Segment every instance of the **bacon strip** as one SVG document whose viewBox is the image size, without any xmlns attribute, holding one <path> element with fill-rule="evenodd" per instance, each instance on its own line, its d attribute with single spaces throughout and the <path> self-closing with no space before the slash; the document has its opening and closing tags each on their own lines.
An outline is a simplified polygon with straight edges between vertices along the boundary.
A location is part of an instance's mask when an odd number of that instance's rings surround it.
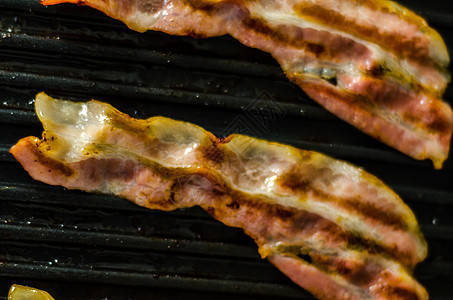
<svg viewBox="0 0 453 300">
<path fill-rule="evenodd" d="M 50 5 L 67 2 L 90 6 L 126 23 L 131 29 L 139 31 L 155 30 L 177 35 L 189 35 L 199 37 L 208 37 L 229 34 L 244 44 L 271 53 L 280 64 L 289 79 L 298 85 L 312 98 L 334 114 L 370 135 L 416 159 L 432 159 L 435 168 L 440 168 L 448 155 L 453 127 L 453 114 L 450 106 L 442 101 L 441 97 L 450 78 L 447 69 L 449 58 L 445 45 L 438 33 L 428 26 L 423 19 L 405 8 L 391 1 L 381 0 L 283 0 L 279 1 L 265 0 L 56 0 L 41 0 L 42 5 Z"/>
<path fill-rule="evenodd" d="M 257 242 L 261 256 L 268 259 L 295 282 L 321 299 L 428 299 L 427 293 L 411 276 L 412 268 L 426 257 L 427 247 L 413 214 L 396 194 L 375 177 L 356 167 L 321 154 L 235 134 L 221 140 L 196 125 L 160 117 L 141 120 L 134 119 L 101 102 L 78 103 L 53 99 L 42 93 L 36 97 L 36 111 L 44 126 L 43 138 L 29 137 L 20 140 L 10 151 L 33 178 L 54 185 L 61 185 L 67 188 L 118 195 L 150 209 L 171 210 L 199 205 L 212 216 L 227 225 L 241 228 Z"/>
</svg>

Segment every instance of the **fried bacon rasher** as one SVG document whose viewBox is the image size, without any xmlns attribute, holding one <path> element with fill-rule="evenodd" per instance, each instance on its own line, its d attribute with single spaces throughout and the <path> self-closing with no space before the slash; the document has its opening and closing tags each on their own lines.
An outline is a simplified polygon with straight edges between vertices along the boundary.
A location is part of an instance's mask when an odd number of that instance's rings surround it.
<svg viewBox="0 0 453 300">
<path fill-rule="evenodd" d="M 447 69 L 449 58 L 445 45 L 438 33 L 428 26 L 422 18 L 394 2 L 385 0 L 165 0 L 41 0 L 42 4 L 74 3 L 90 6 L 122 21 L 132 29 L 137 31 L 156 30 L 175 35 L 188 35 L 198 37 L 209 37 L 229 34 L 245 45 L 271 53 L 280 64 L 287 77 L 304 90 L 306 94 L 336 115 L 366 133 L 416 159 L 431 159 L 437 169 L 448 156 L 453 126 L 453 116 L 451 108 L 441 98 L 450 78 Z"/>
<path fill-rule="evenodd" d="M 195 125 L 162 117 L 155 117 L 144 120 L 133 119 L 104 103 L 93 101 L 87 103 L 55 100 L 42 93 L 36 97 L 36 112 L 44 126 L 43 138 L 26 137 L 11 148 L 11 152 L 33 178 L 54 185 L 61 185 L 67 188 L 117 195 L 148 208 L 168 211 L 185 207 L 200 206 L 213 217 L 227 225 L 241 228 L 257 243 L 261 257 L 266 258 L 296 283 L 321 299 L 428 299 L 426 291 L 411 275 L 416 264 L 425 258 L 427 251 L 426 244 L 412 212 L 395 193 L 375 177 L 359 168 L 316 152 L 306 151 L 237 134 L 221 139 Z"/>
</svg>

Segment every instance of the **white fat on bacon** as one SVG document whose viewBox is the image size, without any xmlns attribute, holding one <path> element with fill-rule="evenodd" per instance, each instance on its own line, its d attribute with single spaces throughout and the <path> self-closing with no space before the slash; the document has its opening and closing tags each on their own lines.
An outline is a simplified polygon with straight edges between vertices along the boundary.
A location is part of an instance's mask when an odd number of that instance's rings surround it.
<svg viewBox="0 0 453 300">
<path fill-rule="evenodd" d="M 266 257 L 295 282 L 321 299 L 427 299 L 427 292 L 410 276 L 414 266 L 426 257 L 427 248 L 413 213 L 394 192 L 374 176 L 355 166 L 314 152 L 234 134 L 224 139 L 219 139 L 198 126 L 162 117 L 155 117 L 144 120 L 133 119 L 104 103 L 93 101 L 87 103 L 56 100 L 42 93 L 37 96 L 35 103 L 37 114 L 44 126 L 43 138 L 26 137 L 12 147 L 11 152 L 33 178 L 54 185 L 61 185 L 68 188 L 116 195 L 152 209 L 171 210 L 199 205 L 215 218 L 228 225 L 241 228 L 257 242 L 262 258 Z M 304 255 L 310 257 L 310 261 L 304 260 Z"/>
<path fill-rule="evenodd" d="M 177 35 L 189 35 L 197 37 L 209 37 L 229 34 L 245 45 L 269 52 L 280 64 L 288 78 L 303 89 L 307 95 L 330 111 L 369 135 L 416 159 L 432 159 L 435 168 L 440 168 L 448 155 L 453 127 L 453 113 L 449 105 L 440 99 L 450 79 L 447 69 L 449 62 L 448 52 L 440 35 L 419 16 L 394 2 L 385 0 L 251 0 L 40 0 L 45 6 L 66 2 L 88 5 L 122 21 L 132 29 L 140 32 L 155 30 Z"/>
</svg>

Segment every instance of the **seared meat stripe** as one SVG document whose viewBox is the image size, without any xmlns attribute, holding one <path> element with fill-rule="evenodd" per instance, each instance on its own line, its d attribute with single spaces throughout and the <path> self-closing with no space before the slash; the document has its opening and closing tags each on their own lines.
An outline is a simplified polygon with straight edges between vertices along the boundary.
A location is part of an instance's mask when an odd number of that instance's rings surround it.
<svg viewBox="0 0 453 300">
<path fill-rule="evenodd" d="M 416 159 L 431 159 L 436 168 L 440 168 L 448 155 L 453 125 L 453 116 L 450 106 L 442 101 L 441 97 L 450 78 L 447 72 L 449 58 L 445 45 L 437 32 L 430 28 L 422 18 L 394 2 L 383 0 L 273 0 L 68 0 L 40 0 L 45 5 L 67 2 L 91 6 L 127 24 L 130 28 L 138 31 L 157 30 L 176 35 L 189 35 L 199 37 L 208 37 L 229 34 L 244 44 L 271 53 L 280 64 L 289 79 L 298 85 L 312 98 L 334 114 L 372 136 Z"/>
<path fill-rule="evenodd" d="M 26 137 L 12 147 L 11 152 L 33 178 L 54 185 L 61 185 L 67 188 L 118 195 L 150 209 L 171 210 L 199 205 L 214 217 L 227 225 L 241 228 L 257 242 L 262 258 L 266 257 L 294 281 L 321 299 L 427 299 L 427 292 L 412 278 L 411 273 L 416 264 L 425 258 L 427 249 L 414 215 L 396 194 L 375 177 L 352 165 L 317 153 L 235 134 L 221 140 L 196 125 L 155 116 L 146 120 L 134 119 L 101 102 L 80 103 L 53 99 L 42 93 L 36 97 L 36 111 L 44 126 L 43 138 Z"/>
</svg>

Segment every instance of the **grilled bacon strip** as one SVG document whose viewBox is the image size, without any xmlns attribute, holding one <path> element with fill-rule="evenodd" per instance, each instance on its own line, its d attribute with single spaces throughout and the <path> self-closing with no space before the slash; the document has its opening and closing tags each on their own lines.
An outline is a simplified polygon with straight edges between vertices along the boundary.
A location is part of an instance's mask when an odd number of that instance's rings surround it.
<svg viewBox="0 0 453 300">
<path fill-rule="evenodd" d="M 200 206 L 212 216 L 227 225 L 241 228 L 257 242 L 261 256 L 268 259 L 295 282 L 321 299 L 428 299 L 427 292 L 411 276 L 413 268 L 426 257 L 427 247 L 413 214 L 396 194 L 375 177 L 352 165 L 314 152 L 234 134 L 222 140 L 198 126 L 161 117 L 155 117 L 144 120 L 133 119 L 107 104 L 95 101 L 81 103 L 53 99 L 41 92 L 35 102 L 37 114 L 44 126 L 43 138 L 25 137 L 9 150 L 33 178 L 54 185 L 61 185 L 67 188 L 117 195 L 148 208 L 168 211 L 184 207 Z"/>
<path fill-rule="evenodd" d="M 271 53 L 280 64 L 289 79 L 298 85 L 312 98 L 334 114 L 370 135 L 416 159 L 432 159 L 435 168 L 440 168 L 448 155 L 453 127 L 453 114 L 450 106 L 440 99 L 450 78 L 447 69 L 449 58 L 445 45 L 438 33 L 428 26 L 422 18 L 394 2 L 385 0 L 280 0 L 85 0 L 41 0 L 42 4 L 74 3 L 90 6 L 122 21 L 132 29 L 138 31 L 155 30 L 177 35 L 189 35 L 199 37 L 209 37 L 229 34 L 244 44 Z"/>
</svg>

